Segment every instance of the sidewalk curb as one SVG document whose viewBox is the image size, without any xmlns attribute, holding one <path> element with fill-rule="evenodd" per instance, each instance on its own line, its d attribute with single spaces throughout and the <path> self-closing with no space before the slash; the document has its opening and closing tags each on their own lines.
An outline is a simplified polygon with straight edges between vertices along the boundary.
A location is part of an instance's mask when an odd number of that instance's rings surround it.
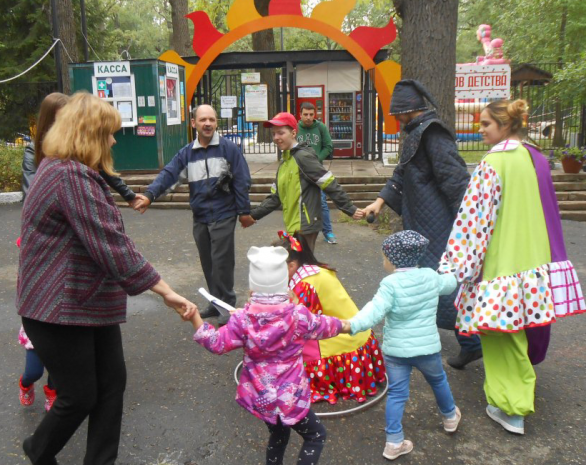
<svg viewBox="0 0 586 465">
<path fill-rule="evenodd" d="M 9 204 L 21 202 L 23 199 L 23 192 L 8 192 L 6 193 L 0 193 L 0 204 Z"/>
</svg>

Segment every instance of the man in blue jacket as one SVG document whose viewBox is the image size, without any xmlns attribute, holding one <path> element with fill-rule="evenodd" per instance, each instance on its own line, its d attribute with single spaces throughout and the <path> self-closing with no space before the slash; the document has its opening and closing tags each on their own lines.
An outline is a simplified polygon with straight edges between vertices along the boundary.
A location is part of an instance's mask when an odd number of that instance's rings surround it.
<svg viewBox="0 0 586 465">
<path fill-rule="evenodd" d="M 144 194 L 147 199 L 140 202 L 135 208 L 142 212 L 157 198 L 186 177 L 189 185 L 190 203 L 194 218 L 193 235 L 199 252 L 201 264 L 209 292 L 230 305 L 235 305 L 234 278 L 235 256 L 234 234 L 237 215 L 241 222 L 249 220 L 250 207 L 249 194 L 251 180 L 248 166 L 242 154 L 235 144 L 216 133 L 217 125 L 217 114 L 210 105 L 200 105 L 193 109 L 191 123 L 197 132 L 197 139 L 182 148 L 162 170 Z M 199 313 L 203 318 L 219 315 L 217 311 L 211 304 Z"/>
</svg>

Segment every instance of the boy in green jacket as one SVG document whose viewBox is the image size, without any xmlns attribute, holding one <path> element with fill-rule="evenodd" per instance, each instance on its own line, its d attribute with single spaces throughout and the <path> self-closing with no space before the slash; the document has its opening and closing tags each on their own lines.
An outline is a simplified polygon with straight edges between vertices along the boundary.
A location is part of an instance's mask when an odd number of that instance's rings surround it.
<svg viewBox="0 0 586 465">
<path fill-rule="evenodd" d="M 325 124 L 315 119 L 316 110 L 314 104 L 307 102 L 303 102 L 300 107 L 301 115 L 301 119 L 298 124 L 297 131 L 297 139 L 299 143 L 307 143 L 313 148 L 318 157 L 321 162 L 329 158 L 333 151 L 333 144 L 328 129 Z M 321 197 L 322 219 L 322 231 L 325 241 L 330 244 L 337 244 L 336 236 L 334 235 L 330 217 L 330 213 L 325 193 L 322 190 Z"/>
<path fill-rule="evenodd" d="M 361 219 L 363 215 L 362 210 L 357 208 L 336 180 L 332 173 L 326 170 L 315 156 L 315 152 L 305 143 L 299 144 L 296 138 L 297 130 L 297 121 L 292 114 L 283 112 L 278 114 L 272 119 L 264 123 L 264 126 L 270 128 L 273 140 L 283 155 L 278 167 L 275 181 L 271 189 L 271 194 L 257 207 L 251 211 L 250 220 L 242 223 L 242 227 L 248 227 L 281 206 L 283 211 L 283 218 L 287 231 L 291 234 L 298 231 L 304 235 L 311 249 L 314 250 L 317 236 L 322 227 L 320 191 L 325 191 L 341 211 L 355 219 Z"/>
</svg>

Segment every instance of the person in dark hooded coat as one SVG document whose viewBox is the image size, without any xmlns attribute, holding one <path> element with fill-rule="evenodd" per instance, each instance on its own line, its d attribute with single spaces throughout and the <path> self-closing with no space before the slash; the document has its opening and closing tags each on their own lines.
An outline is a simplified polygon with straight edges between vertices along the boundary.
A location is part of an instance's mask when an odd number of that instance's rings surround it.
<svg viewBox="0 0 586 465">
<path fill-rule="evenodd" d="M 385 203 L 402 217 L 403 229 L 416 231 L 429 239 L 430 244 L 420 262 L 419 266 L 437 269 L 441 255 L 445 250 L 451 229 L 470 179 L 464 160 L 460 157 L 452 130 L 438 117 L 437 112 L 428 108 L 425 98 L 437 109 L 434 99 L 420 82 L 407 79 L 397 83 L 392 96 L 390 114 L 397 118 L 406 134 L 400 155 L 399 164 L 374 203 L 364 209 L 365 214 L 373 213 L 377 216 Z M 459 336 L 456 330 L 456 336 L 461 347 L 460 355 L 448 358 L 448 362 L 452 367 L 460 369 L 472 361 L 482 357 L 479 337 Z M 436 322 L 440 328 L 454 330 L 457 312 L 454 306 L 457 290 L 452 295 L 440 297 Z"/>
</svg>

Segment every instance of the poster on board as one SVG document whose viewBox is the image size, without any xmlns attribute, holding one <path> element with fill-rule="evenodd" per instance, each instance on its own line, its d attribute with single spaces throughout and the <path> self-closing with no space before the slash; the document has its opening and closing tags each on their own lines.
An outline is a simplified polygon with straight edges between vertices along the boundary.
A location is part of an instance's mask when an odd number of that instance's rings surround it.
<svg viewBox="0 0 586 465">
<path fill-rule="evenodd" d="M 260 84 L 256 85 L 245 85 L 245 116 L 247 122 L 262 122 L 268 120 L 268 90 L 266 84 Z"/>
</svg>

